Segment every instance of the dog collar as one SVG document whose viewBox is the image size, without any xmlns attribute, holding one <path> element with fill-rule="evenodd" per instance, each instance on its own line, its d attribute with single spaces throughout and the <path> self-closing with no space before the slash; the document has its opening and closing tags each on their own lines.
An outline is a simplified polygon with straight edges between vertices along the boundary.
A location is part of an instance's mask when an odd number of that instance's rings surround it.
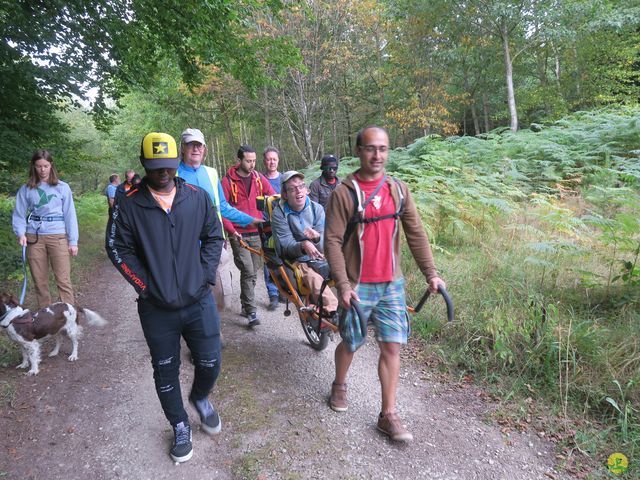
<svg viewBox="0 0 640 480">
<path fill-rule="evenodd" d="M 35 320 L 33 316 L 30 311 L 26 309 L 19 315 L 10 320 L 6 325 L 2 325 L 3 328 L 6 328 L 13 323 L 20 325 L 20 324 L 24 324 L 33 323 Z M 7 312 L 0 318 L 0 322 L 3 322 L 7 316 L 12 312 L 11 311 Z M 26 314 L 30 314 L 24 318 L 20 320 L 20 318 Z"/>
<path fill-rule="evenodd" d="M 10 324 L 19 324 L 17 325 L 33 323 L 35 320 L 32 315 L 29 315 L 24 318 L 20 319 L 20 317 L 17 317 L 13 319 L 8 323 Z"/>
</svg>

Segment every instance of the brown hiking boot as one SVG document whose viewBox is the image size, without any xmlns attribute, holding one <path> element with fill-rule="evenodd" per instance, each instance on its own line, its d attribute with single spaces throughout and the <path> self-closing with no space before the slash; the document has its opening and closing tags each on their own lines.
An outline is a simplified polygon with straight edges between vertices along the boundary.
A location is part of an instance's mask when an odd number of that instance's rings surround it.
<svg viewBox="0 0 640 480">
<path fill-rule="evenodd" d="M 335 381 L 332 385 L 330 401 L 330 408 L 337 412 L 342 412 L 347 411 L 348 407 L 347 398 L 347 384 L 336 384 Z"/>
<path fill-rule="evenodd" d="M 378 418 L 377 427 L 380 431 L 388 435 L 391 440 L 399 442 L 409 442 L 413 440 L 413 436 L 402 423 L 399 416 L 395 412 L 384 415 L 381 413 Z"/>
</svg>

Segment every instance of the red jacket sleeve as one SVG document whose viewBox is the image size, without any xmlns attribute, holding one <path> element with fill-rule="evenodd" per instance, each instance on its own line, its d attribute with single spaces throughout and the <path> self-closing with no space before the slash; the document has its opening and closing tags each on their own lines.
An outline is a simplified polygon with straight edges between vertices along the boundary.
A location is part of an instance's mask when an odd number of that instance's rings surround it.
<svg viewBox="0 0 640 480">
<path fill-rule="evenodd" d="M 232 236 L 235 235 L 236 231 L 235 227 L 233 223 L 227 219 L 223 217 L 222 220 L 224 229 L 228 234 Z"/>
</svg>

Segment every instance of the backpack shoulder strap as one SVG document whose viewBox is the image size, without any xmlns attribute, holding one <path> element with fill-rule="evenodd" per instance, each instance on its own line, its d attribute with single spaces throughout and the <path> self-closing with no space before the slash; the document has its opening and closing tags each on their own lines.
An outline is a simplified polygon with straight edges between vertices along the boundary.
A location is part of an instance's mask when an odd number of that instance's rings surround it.
<svg viewBox="0 0 640 480">
<path fill-rule="evenodd" d="M 229 184 L 230 193 L 231 193 L 230 203 L 235 204 L 239 203 L 238 202 L 238 189 L 237 182 L 230 176 L 228 172 L 224 175 Z"/>
<path fill-rule="evenodd" d="M 263 186 L 262 182 L 261 175 L 260 173 L 254 170 L 253 173 L 255 174 L 254 178 L 259 192 L 256 196 L 263 196 Z"/>
<path fill-rule="evenodd" d="M 361 191 L 358 185 L 354 178 L 353 184 L 355 188 L 347 188 L 352 198 L 354 207 L 353 212 L 350 219 L 348 220 L 347 225 L 343 239 L 343 245 L 345 244 L 354 232 L 357 226 L 360 222 L 360 210 L 362 211 L 362 215 L 364 215 L 364 208 L 362 208 L 360 194 Z"/>
<path fill-rule="evenodd" d="M 354 180 L 355 189 L 349 189 L 354 202 L 354 213 L 349 221 L 343 238 L 343 242 L 347 241 L 359 223 L 372 223 L 387 219 L 392 218 L 397 222 L 404 210 L 405 198 L 400 181 L 394 177 L 387 177 L 386 175 L 369 197 L 364 202 L 360 203 L 359 192 L 361 191 L 356 181 Z M 364 218 L 364 212 L 367 206 L 385 183 L 387 178 L 390 178 L 397 189 L 399 198 L 399 203 L 396 211 L 392 214 L 369 218 Z"/>
<path fill-rule="evenodd" d="M 205 165 L 204 168 L 212 187 L 214 203 L 214 206 L 219 209 L 220 207 L 220 202 L 218 188 L 219 177 L 216 169 Z"/>
<path fill-rule="evenodd" d="M 402 182 L 398 179 L 394 177 L 390 177 L 392 180 L 397 189 L 400 202 L 397 210 L 395 215 L 397 219 L 402 214 L 404 210 L 405 202 L 405 196 L 402 187 Z"/>
</svg>

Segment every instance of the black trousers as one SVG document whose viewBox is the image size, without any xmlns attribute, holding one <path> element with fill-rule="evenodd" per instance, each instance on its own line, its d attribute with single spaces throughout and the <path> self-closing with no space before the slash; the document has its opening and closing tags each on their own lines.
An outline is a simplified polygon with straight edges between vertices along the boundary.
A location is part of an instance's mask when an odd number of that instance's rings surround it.
<svg viewBox="0 0 640 480">
<path fill-rule="evenodd" d="M 194 379 L 190 395 L 197 400 L 205 398 L 211 391 L 219 374 L 221 361 L 220 344 L 220 322 L 213 295 L 209 293 L 196 303 L 178 310 L 170 310 L 162 309 L 143 299 L 138 299 L 138 310 L 143 331 L 150 351 L 157 394 L 166 417 L 173 426 L 189 419 L 183 405 L 179 379 L 180 361 L 180 340 L 182 336 L 191 352 L 195 368 Z"/>
</svg>

